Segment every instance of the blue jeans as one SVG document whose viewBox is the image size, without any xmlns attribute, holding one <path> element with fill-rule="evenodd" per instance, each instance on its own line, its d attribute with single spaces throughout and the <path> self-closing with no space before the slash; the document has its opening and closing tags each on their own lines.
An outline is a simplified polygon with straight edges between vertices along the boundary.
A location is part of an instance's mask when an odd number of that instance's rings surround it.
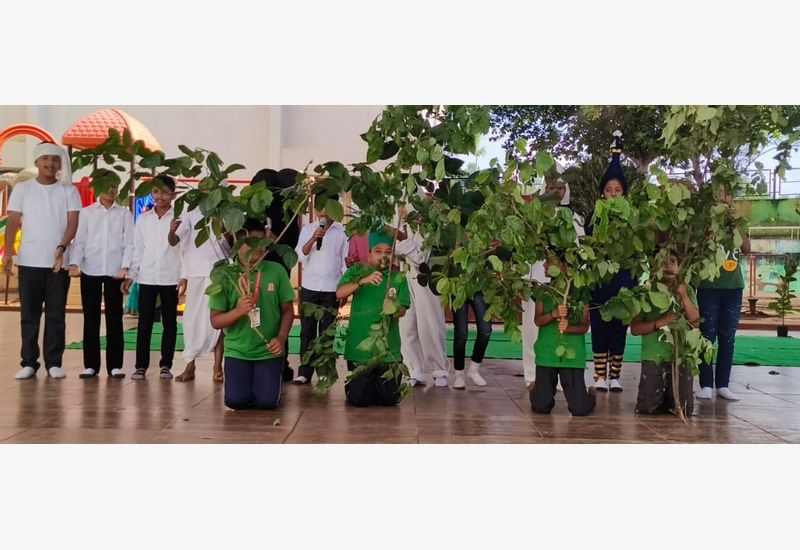
<svg viewBox="0 0 800 550">
<path fill-rule="evenodd" d="M 742 297 L 742 289 L 725 290 L 711 289 L 699 289 L 697 295 L 700 314 L 703 319 L 701 326 L 701 332 L 712 344 L 718 341 L 716 357 L 716 363 L 714 367 L 704 362 L 700 365 L 699 379 L 701 387 L 728 388 L 733 361 L 735 336 L 741 311 Z"/>
<path fill-rule="evenodd" d="M 226 406 L 232 409 L 274 409 L 279 405 L 281 392 L 284 357 L 275 358 L 259 361 L 249 361 L 226 357 L 224 367 L 224 401 Z"/>
<path fill-rule="evenodd" d="M 472 298 L 467 300 L 462 307 L 453 312 L 454 336 L 454 370 L 463 371 L 465 367 L 465 359 L 468 336 L 468 307 L 472 307 L 475 319 L 477 330 L 476 338 L 471 359 L 476 363 L 482 362 L 492 334 L 492 327 L 489 321 L 484 320 L 484 316 L 488 308 L 481 293 L 477 293 Z"/>
</svg>

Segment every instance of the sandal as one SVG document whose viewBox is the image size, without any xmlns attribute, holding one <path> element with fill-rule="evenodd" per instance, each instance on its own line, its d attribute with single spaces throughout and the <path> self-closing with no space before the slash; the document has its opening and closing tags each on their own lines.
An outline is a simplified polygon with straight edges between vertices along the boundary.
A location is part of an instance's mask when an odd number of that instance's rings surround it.
<svg viewBox="0 0 800 550">
<path fill-rule="evenodd" d="M 160 375 L 159 373 L 160 378 L 165 380 L 169 380 L 173 379 L 173 375 L 170 369 L 166 367 L 161 367 L 160 370 Z"/>
<path fill-rule="evenodd" d="M 134 380 L 144 380 L 145 378 L 146 373 L 146 369 L 137 368 L 133 374 L 131 375 L 131 379 Z"/>
</svg>

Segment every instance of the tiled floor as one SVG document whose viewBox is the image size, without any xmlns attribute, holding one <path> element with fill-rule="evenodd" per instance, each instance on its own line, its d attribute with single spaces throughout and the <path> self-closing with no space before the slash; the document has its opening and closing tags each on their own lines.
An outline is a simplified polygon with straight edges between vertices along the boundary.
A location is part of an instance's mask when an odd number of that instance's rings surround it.
<svg viewBox="0 0 800 550">
<path fill-rule="evenodd" d="M 65 352 L 66 380 L 52 380 L 42 370 L 36 379 L 21 382 L 12 378 L 18 368 L 19 318 L 17 312 L 0 312 L 0 332 L 3 336 L 0 353 L 0 440 L 4 443 L 671 443 L 767 443 L 800 442 L 800 368 L 734 367 L 732 388 L 741 398 L 741 402 L 697 401 L 694 415 L 688 425 L 673 417 L 638 417 L 633 413 L 639 367 L 626 364 L 623 370 L 623 394 L 600 394 L 596 411 L 587 418 L 572 418 L 560 393 L 551 416 L 532 414 L 518 361 L 486 361 L 485 376 L 490 385 L 482 389 L 468 384 L 466 391 L 428 387 L 415 387 L 412 397 L 395 407 L 360 409 L 346 405 L 341 383 L 325 398 L 314 397 L 309 386 L 284 386 L 281 408 L 273 412 L 236 412 L 225 409 L 221 385 L 210 382 L 210 361 L 200 362 L 200 377 L 191 384 L 160 380 L 153 374 L 145 382 L 101 378 L 85 381 L 77 377 L 83 366 L 81 351 Z M 67 315 L 67 341 L 81 338 L 81 315 Z M 126 370 L 130 375 L 133 352 L 126 352 Z M 184 366 L 178 355 L 176 371 Z M 136 322 L 126 318 L 126 328 Z"/>
</svg>

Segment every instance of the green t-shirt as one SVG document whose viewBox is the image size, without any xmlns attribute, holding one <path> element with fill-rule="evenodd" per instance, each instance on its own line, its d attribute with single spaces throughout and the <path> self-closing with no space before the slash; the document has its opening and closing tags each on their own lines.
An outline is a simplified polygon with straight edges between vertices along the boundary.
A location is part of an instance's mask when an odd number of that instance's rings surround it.
<svg viewBox="0 0 800 550">
<path fill-rule="evenodd" d="M 739 254 L 737 251 L 729 252 L 725 261 L 720 269 L 720 274 L 718 278 L 712 281 L 703 281 L 699 284 L 701 289 L 732 290 L 744 289 L 744 280 L 741 265 L 739 261 Z"/>
<path fill-rule="evenodd" d="M 559 334 L 557 320 L 540 327 L 538 336 L 534 345 L 535 361 L 537 366 L 561 368 L 586 368 L 585 334 Z M 558 307 L 555 300 L 547 294 L 543 299 L 543 313 L 549 313 Z M 565 355 L 559 358 L 556 354 L 556 348 L 561 345 L 574 350 L 575 357 L 570 359 Z M 573 324 L 574 320 L 569 323 Z"/>
<path fill-rule="evenodd" d="M 389 279 L 384 271 L 384 277 L 381 285 L 364 285 L 353 294 L 345 348 L 344 358 L 350 361 L 363 363 L 372 359 L 372 354 L 357 349 L 358 345 L 370 336 L 371 325 L 380 322 Z M 397 297 L 401 305 L 406 308 L 410 307 L 410 296 L 406 276 L 399 272 L 392 270 L 391 287 L 397 289 Z M 377 270 L 373 267 L 361 264 L 357 264 L 349 268 L 343 275 L 337 286 L 355 283 Z M 391 322 L 389 333 L 389 352 L 387 360 L 394 362 L 402 361 L 400 346 L 399 324 L 396 319 Z"/>
<path fill-rule="evenodd" d="M 225 329 L 224 356 L 249 361 L 260 361 L 275 358 L 266 348 L 267 343 L 279 333 L 281 314 L 281 303 L 294 301 L 294 292 L 289 278 L 284 268 L 275 262 L 265 261 L 249 275 L 251 288 L 255 291 L 258 271 L 262 272 L 262 276 L 257 305 L 260 315 L 260 330 L 267 341 L 262 340 L 256 331 L 251 328 L 249 315 L 245 315 Z M 221 292 L 209 297 L 209 309 L 226 312 L 236 308 L 240 296 L 231 279 L 237 281 L 241 274 L 230 268 L 230 277 L 223 279 Z"/>
<path fill-rule="evenodd" d="M 672 345 L 665 341 L 660 340 L 661 331 L 657 330 L 649 334 L 642 336 L 641 347 L 641 361 L 649 360 L 658 363 L 671 363 L 672 359 Z M 665 314 L 657 312 L 651 312 L 641 318 L 646 321 L 653 322 L 663 317 Z M 698 306 L 695 290 L 687 286 L 687 292 L 690 300 L 696 307 Z"/>
</svg>

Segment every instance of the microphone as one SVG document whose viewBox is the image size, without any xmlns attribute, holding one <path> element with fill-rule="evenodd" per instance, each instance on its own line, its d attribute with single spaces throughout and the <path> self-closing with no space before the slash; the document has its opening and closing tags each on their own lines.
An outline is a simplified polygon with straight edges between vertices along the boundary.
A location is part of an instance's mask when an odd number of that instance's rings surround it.
<svg viewBox="0 0 800 550">
<path fill-rule="evenodd" d="M 323 237 L 319 237 L 316 242 L 316 249 L 320 251 L 321 248 Z M 324 230 L 326 227 L 326 219 L 322 218 L 319 223 L 319 228 Z"/>
</svg>

